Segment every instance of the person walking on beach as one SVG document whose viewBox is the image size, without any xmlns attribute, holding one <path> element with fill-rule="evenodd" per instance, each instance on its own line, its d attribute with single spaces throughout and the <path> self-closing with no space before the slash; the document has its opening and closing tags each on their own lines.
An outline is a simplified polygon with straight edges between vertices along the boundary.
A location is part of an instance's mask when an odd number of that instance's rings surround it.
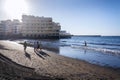
<svg viewBox="0 0 120 80">
<path fill-rule="evenodd" d="M 27 44 L 26 40 L 24 43 L 24 50 L 26 53 Z"/>
<path fill-rule="evenodd" d="M 37 42 L 35 40 L 34 45 L 34 52 L 36 52 L 37 48 Z"/>
<path fill-rule="evenodd" d="M 40 49 L 41 52 L 41 44 L 37 41 L 38 42 L 34 42 L 34 50 L 35 54 L 37 51 L 38 53 Z"/>
<path fill-rule="evenodd" d="M 41 52 L 41 45 L 37 40 L 37 50 L 39 51 L 40 50 Z"/>
</svg>

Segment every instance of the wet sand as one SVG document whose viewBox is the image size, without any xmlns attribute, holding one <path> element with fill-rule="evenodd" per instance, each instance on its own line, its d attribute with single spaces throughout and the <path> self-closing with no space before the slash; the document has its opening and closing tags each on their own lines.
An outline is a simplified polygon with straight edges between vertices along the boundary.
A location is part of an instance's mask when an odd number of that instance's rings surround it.
<svg viewBox="0 0 120 80">
<path fill-rule="evenodd" d="M 24 53 L 23 46 L 23 45 L 10 41 L 6 41 L 2 40 L 0 42 L 0 53 L 9 58 L 13 61 L 21 65 L 33 68 L 35 69 L 35 72 L 42 76 L 57 77 L 64 78 L 62 79 L 69 80 L 120 80 L 120 69 L 116 69 L 105 67 L 100 66 L 92 64 L 89 63 L 84 61 L 70 58 L 62 56 L 53 52 L 47 50 L 43 50 L 42 48 L 42 51 L 36 54 L 34 51 L 35 50 L 31 47 L 27 47 L 26 53 L 25 51 Z M 69 53 L 69 50 L 68 51 Z"/>
</svg>

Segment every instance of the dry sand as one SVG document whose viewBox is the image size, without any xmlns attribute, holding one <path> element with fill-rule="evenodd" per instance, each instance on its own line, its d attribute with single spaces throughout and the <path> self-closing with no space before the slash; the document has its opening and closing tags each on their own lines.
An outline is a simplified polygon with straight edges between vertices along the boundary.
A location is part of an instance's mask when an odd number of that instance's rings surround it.
<svg viewBox="0 0 120 80">
<path fill-rule="evenodd" d="M 17 63 L 28 67 L 35 68 L 35 72 L 36 72 L 40 75 L 45 76 L 56 77 L 60 77 L 66 80 L 120 80 L 120 69 L 116 69 L 105 67 L 100 66 L 92 64 L 89 63 L 81 60 L 78 60 L 62 56 L 53 52 L 45 50 L 42 50 L 42 57 L 38 55 L 35 53 L 33 48 L 31 47 L 27 47 L 27 52 L 25 53 L 23 49 L 23 45 L 21 45 L 17 43 L 11 41 L 7 41 L 1 40 L 0 43 L 0 53 L 1 53 L 5 56 L 11 59 Z"/>
</svg>

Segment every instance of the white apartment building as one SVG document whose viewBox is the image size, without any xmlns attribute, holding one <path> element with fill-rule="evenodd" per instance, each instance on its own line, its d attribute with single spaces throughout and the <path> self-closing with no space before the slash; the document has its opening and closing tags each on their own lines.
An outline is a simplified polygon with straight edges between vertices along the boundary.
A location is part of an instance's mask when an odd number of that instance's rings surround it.
<svg viewBox="0 0 120 80">
<path fill-rule="evenodd" d="M 16 19 L 15 18 L 12 22 L 12 33 L 13 35 L 17 35 L 20 34 L 21 30 L 22 23 L 18 20 Z"/>
<path fill-rule="evenodd" d="M 21 24 L 19 20 L 15 19 L 13 21 L 9 20 L 7 20 L 1 21 L 1 24 L 3 24 L 5 29 L 5 35 L 7 36 L 11 36 L 18 35 L 20 33 L 20 29 L 19 29 L 21 26 Z"/>
<path fill-rule="evenodd" d="M 12 26 L 12 21 L 10 20 L 3 20 L 5 21 L 1 21 L 1 24 L 5 25 L 5 35 L 10 35 L 12 32 L 11 28 Z"/>
<path fill-rule="evenodd" d="M 5 34 L 5 25 L 1 23 L 0 24 L 0 38 L 3 38 Z"/>
<path fill-rule="evenodd" d="M 39 17 L 28 15 L 22 15 L 22 23 L 21 32 L 24 37 L 37 38 L 59 38 L 59 34 L 61 27 L 59 23 L 56 23 L 52 21 L 52 18 L 48 17 Z"/>
</svg>

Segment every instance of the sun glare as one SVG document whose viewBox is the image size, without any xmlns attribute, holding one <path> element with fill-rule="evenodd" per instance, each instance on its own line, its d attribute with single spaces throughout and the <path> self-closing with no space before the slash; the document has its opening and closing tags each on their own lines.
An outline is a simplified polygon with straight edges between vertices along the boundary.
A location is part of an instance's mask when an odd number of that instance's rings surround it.
<svg viewBox="0 0 120 80">
<path fill-rule="evenodd" d="M 27 14 L 28 12 L 28 5 L 26 1 L 27 0 L 5 0 L 4 9 L 6 13 L 9 17 L 15 18 L 19 18 L 22 14 Z"/>
</svg>

